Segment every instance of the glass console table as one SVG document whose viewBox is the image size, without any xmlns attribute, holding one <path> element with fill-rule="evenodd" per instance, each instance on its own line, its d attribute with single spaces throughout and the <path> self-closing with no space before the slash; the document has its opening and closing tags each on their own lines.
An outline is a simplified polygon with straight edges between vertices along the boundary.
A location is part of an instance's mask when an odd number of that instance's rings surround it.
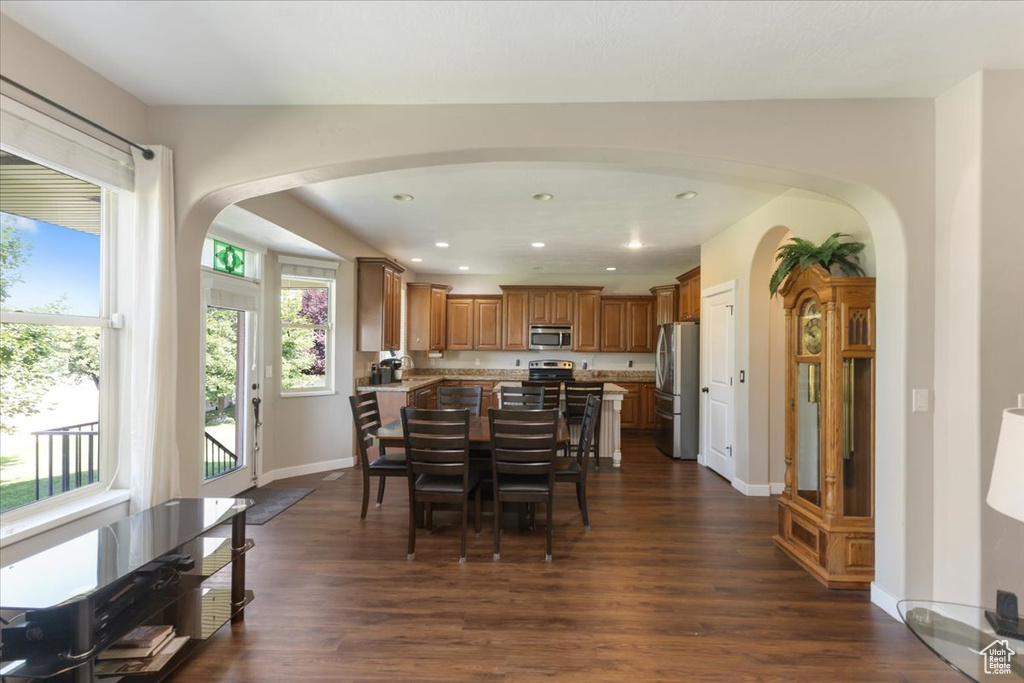
<svg viewBox="0 0 1024 683">
<path fill-rule="evenodd" d="M 172 500 L 76 538 L 0 569 L 0 613 L 7 622 L 0 633 L 3 645 L 0 675 L 6 680 L 43 679 L 92 683 L 96 678 L 94 667 L 96 655 L 140 624 L 173 624 L 178 636 L 189 636 L 190 640 L 161 671 L 130 677 L 134 681 L 157 681 L 167 676 L 191 651 L 229 621 L 240 621 L 253 594 L 245 589 L 245 554 L 255 543 L 245 538 L 245 510 L 253 504 L 249 499 L 209 498 Z M 215 575 L 230 564 L 230 578 Z M 230 531 L 219 526 L 231 522 Z"/>
<path fill-rule="evenodd" d="M 974 681 L 1024 681 L 1024 641 L 995 634 L 984 614 L 985 608 L 942 602 L 903 600 L 897 606 L 900 614 L 911 631 L 935 654 L 953 668 Z M 1008 649 L 1014 653 L 1008 656 L 1000 651 Z"/>
</svg>

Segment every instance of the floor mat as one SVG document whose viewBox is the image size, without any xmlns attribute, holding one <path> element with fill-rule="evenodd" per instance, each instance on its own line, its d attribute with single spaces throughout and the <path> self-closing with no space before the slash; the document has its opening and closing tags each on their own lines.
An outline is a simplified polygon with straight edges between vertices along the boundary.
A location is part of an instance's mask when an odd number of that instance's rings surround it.
<svg viewBox="0 0 1024 683">
<path fill-rule="evenodd" d="M 253 499 L 255 505 L 246 511 L 246 523 L 250 525 L 262 525 L 315 490 L 311 488 L 271 488 L 257 488 L 241 493 L 236 497 Z"/>
</svg>

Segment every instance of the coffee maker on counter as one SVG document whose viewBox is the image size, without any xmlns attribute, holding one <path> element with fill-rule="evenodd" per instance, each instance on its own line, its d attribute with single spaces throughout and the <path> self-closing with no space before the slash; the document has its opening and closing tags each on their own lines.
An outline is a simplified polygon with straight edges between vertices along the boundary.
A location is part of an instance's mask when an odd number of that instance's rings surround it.
<svg viewBox="0 0 1024 683">
<path fill-rule="evenodd" d="M 402 365 L 402 358 L 390 358 L 379 361 L 381 379 L 380 384 L 388 384 L 397 381 L 401 381 L 402 375 L 401 371 Z"/>
</svg>

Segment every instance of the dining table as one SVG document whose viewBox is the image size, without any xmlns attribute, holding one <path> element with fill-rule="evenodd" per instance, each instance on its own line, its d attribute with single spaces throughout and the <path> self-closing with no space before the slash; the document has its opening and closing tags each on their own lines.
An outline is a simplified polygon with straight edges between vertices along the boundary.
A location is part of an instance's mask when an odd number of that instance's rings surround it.
<svg viewBox="0 0 1024 683">
<path fill-rule="evenodd" d="M 469 431 L 469 447 L 471 451 L 491 451 L 489 419 L 485 416 L 470 416 Z M 372 433 L 383 447 L 404 447 L 404 432 L 401 419 L 396 419 L 385 424 Z M 570 442 L 570 432 L 564 416 L 560 416 L 558 420 L 558 429 L 557 442 L 560 447 Z"/>
</svg>

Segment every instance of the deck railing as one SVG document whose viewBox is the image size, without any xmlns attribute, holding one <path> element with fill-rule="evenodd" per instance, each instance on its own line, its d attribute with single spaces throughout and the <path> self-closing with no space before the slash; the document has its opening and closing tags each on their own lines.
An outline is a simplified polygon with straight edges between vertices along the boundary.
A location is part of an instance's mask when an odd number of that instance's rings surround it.
<svg viewBox="0 0 1024 683">
<path fill-rule="evenodd" d="M 238 464 L 238 456 L 208 433 L 205 433 L 205 478 L 209 479 L 237 468 Z"/>
<path fill-rule="evenodd" d="M 35 500 L 39 500 L 93 483 L 99 479 L 98 421 L 61 427 L 56 429 L 33 432 L 35 439 Z M 44 460 L 46 464 L 45 479 L 45 486 L 42 471 Z M 55 460 L 59 461 L 59 471 L 55 473 Z M 55 490 L 55 482 L 59 484 L 59 490 Z"/>
</svg>

